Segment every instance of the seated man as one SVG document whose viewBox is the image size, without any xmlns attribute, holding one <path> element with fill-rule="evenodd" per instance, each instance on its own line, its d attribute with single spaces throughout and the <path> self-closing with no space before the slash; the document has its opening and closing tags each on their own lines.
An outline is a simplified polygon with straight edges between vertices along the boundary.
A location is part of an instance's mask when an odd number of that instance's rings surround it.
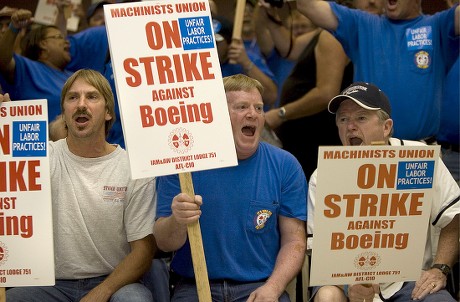
<svg viewBox="0 0 460 302">
<path fill-rule="evenodd" d="M 51 180 L 51 193 L 53 212 L 53 225 L 56 281 L 55 286 L 20 287 L 9 289 L 6 296 L 8 301 L 62 302 L 67 301 L 127 301 L 152 302 L 152 294 L 139 280 L 150 267 L 155 249 L 154 238 L 152 234 L 155 211 L 155 181 L 151 178 L 131 180 L 127 152 L 118 145 L 109 144 L 105 138 L 114 120 L 114 98 L 108 82 L 101 74 L 93 70 L 84 69 L 76 72 L 69 78 L 62 89 L 61 106 L 65 126 L 68 131 L 68 137 L 49 144 Z"/>
<path fill-rule="evenodd" d="M 440 232 L 438 244 L 431 242 L 429 235 L 427 238 L 423 268 L 420 278 L 415 282 L 402 282 L 387 284 L 374 285 L 370 287 L 360 284 L 346 286 L 347 291 L 333 285 L 313 288 L 314 301 L 373 301 L 374 294 L 380 292 L 380 298 L 406 302 L 414 299 L 422 301 L 455 301 L 445 289 L 447 277 L 451 267 L 458 261 L 458 254 L 460 199 L 460 189 L 440 158 L 435 175 L 435 190 L 429 226 L 430 232 Z M 380 89 L 371 84 L 358 82 L 351 85 L 329 102 L 328 108 L 330 112 L 336 114 L 336 123 L 342 144 L 346 146 L 355 145 L 371 145 L 372 142 L 381 141 L 388 145 L 397 146 L 406 145 L 415 146 L 424 144 L 416 141 L 401 140 L 391 137 L 393 130 L 393 121 L 391 117 L 391 107 L 387 97 Z M 308 233 L 313 234 L 314 223 L 313 219 L 316 191 L 317 170 L 310 177 L 308 196 Z"/>
<path fill-rule="evenodd" d="M 306 243 L 305 231 L 307 182 L 301 167 L 297 160 L 286 151 L 260 141 L 260 135 L 264 125 L 264 118 L 262 94 L 263 87 L 259 81 L 241 74 L 224 78 L 224 84 L 239 166 L 194 172 L 192 176 L 194 189 L 197 194 L 194 199 L 181 191 L 177 174 L 158 178 L 158 197 L 157 220 L 153 229 L 159 249 L 166 251 L 176 251 L 171 264 L 172 271 L 178 275 L 178 282 L 175 286 L 172 301 L 198 301 L 190 244 L 187 237 L 187 224 L 200 221 L 211 292 L 214 301 L 273 301 L 290 302 L 285 288 L 300 270 L 304 260 Z"/>
</svg>

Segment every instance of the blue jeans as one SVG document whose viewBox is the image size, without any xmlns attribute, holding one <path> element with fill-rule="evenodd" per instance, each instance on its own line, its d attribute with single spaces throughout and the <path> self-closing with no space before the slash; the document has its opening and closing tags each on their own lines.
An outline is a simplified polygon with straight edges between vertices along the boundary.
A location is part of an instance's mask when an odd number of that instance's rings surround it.
<svg viewBox="0 0 460 302">
<path fill-rule="evenodd" d="M 390 298 L 384 301 L 398 302 L 402 302 L 411 301 L 411 295 L 413 290 L 415 286 L 415 282 L 405 282 L 402 288 Z M 455 302 L 455 300 L 450 294 L 447 290 L 443 289 L 435 293 L 430 294 L 423 299 L 416 301 L 423 302 Z"/>
<path fill-rule="evenodd" d="M 386 299 L 382 301 L 395 302 L 406 302 L 411 301 L 411 295 L 413 290 L 415 286 L 415 281 L 405 282 L 402 288 L 391 297 Z M 456 302 L 447 290 L 443 289 L 435 293 L 430 294 L 423 299 L 416 301 L 423 302 Z M 314 297 L 320 286 L 315 286 L 312 290 L 312 295 L 309 301 L 313 301 Z"/>
<path fill-rule="evenodd" d="M 6 291 L 6 302 L 68 302 L 79 301 L 91 290 L 105 280 L 106 276 L 99 277 L 76 280 L 56 280 L 55 286 L 46 286 L 18 287 L 12 288 Z M 112 302 L 152 302 L 153 300 L 151 292 L 143 285 L 139 283 L 132 283 L 121 288 L 113 294 L 109 301 Z"/>
<path fill-rule="evenodd" d="M 160 258 L 153 259 L 151 268 L 144 275 L 141 281 L 151 292 L 153 297 L 154 302 L 170 302 L 169 279 L 169 268 L 167 263 L 165 259 Z"/>
<path fill-rule="evenodd" d="M 210 281 L 210 286 L 212 301 L 219 302 L 246 302 L 250 294 L 259 287 L 265 284 L 265 282 L 255 282 L 249 283 L 235 282 L 223 280 L 224 281 Z M 174 294 L 171 300 L 173 302 L 198 302 L 198 296 L 195 282 L 187 279 L 180 279 L 176 284 L 174 290 Z M 291 302 L 288 295 L 285 291 L 278 301 L 281 302 Z"/>
</svg>

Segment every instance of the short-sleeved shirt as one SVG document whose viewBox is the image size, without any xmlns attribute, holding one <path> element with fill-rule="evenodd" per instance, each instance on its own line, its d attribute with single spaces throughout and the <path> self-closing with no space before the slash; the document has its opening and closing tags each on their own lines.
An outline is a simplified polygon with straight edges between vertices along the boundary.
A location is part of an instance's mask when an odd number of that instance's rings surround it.
<svg viewBox="0 0 460 302">
<path fill-rule="evenodd" d="M 443 86 L 449 65 L 446 58 L 452 57 L 455 50 L 451 46 L 451 41 L 456 38 L 454 23 L 455 7 L 432 15 L 424 15 L 408 20 L 392 20 L 384 16 L 378 16 L 361 11 L 344 7 L 333 2 L 329 2 L 331 7 L 339 22 L 337 29 L 332 33 L 339 40 L 347 54 L 354 64 L 354 80 L 370 82 L 378 86 L 389 98 L 392 109 L 392 118 L 395 122 L 395 136 L 403 139 L 418 140 L 436 135 L 439 129 L 440 119 L 440 110 Z"/>
<path fill-rule="evenodd" d="M 280 247 L 280 234 L 278 222 L 278 215 L 306 221 L 306 178 L 299 163 L 290 153 L 266 143 L 260 143 L 256 153 L 247 159 L 239 161 L 237 166 L 196 172 L 192 173 L 194 193 L 203 197 L 202 214 L 199 219 L 209 279 L 227 279 L 244 282 L 264 280 L 271 276 Z M 181 192 L 177 175 L 158 177 L 158 200 L 157 217 L 166 217 L 171 215 L 171 203 L 174 196 Z M 184 277 L 193 278 L 194 274 L 188 240 L 176 253 L 171 264 L 173 271 Z"/>
<path fill-rule="evenodd" d="M 131 180 L 129 163 L 126 151 L 118 146 L 116 150 L 107 155 L 96 158 L 85 158 L 77 156 L 69 151 L 65 138 L 50 144 L 50 159 L 51 187 L 53 211 L 53 227 L 55 250 L 55 270 L 57 279 L 80 279 L 108 275 L 130 252 L 130 242 L 141 239 L 152 233 L 155 214 L 155 180 L 151 178 L 136 180 Z"/>
</svg>

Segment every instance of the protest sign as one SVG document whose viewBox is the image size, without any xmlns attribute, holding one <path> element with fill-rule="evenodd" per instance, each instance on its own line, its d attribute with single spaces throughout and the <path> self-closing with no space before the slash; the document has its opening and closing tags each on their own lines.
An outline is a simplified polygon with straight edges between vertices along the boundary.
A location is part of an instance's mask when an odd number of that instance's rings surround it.
<svg viewBox="0 0 460 302">
<path fill-rule="evenodd" d="M 365 283 L 380 283 L 415 280 L 419 279 L 424 253 L 432 200 L 434 192 L 433 185 L 436 181 L 434 177 L 439 155 L 439 146 L 351 146 L 346 147 L 319 147 L 316 201 L 314 215 L 314 230 L 312 248 L 312 259 L 310 285 L 334 285 Z"/>
<path fill-rule="evenodd" d="M 21 286 L 54 285 L 54 262 L 52 216 L 48 145 L 48 125 L 47 104 L 46 100 L 33 100 L 2 103 L 0 109 L 0 226 L 0 286 L 5 287 Z"/>
<path fill-rule="evenodd" d="M 131 173 L 134 178 L 182 173 L 237 165 L 237 161 L 218 56 L 213 33 L 213 26 L 208 2 L 191 0 L 185 1 L 166 0 L 104 5 L 104 10 L 111 57 L 124 135 L 131 166 Z"/>
<path fill-rule="evenodd" d="M 55 3 L 55 0 L 39 0 L 35 12 L 34 18 L 34 22 L 41 24 L 48 25 L 56 25 L 56 19 L 58 14 L 58 10 Z M 66 18 L 67 22 L 67 30 L 77 32 L 80 20 L 79 16 L 75 14 L 74 10 L 81 4 L 81 0 L 71 0 L 71 5 L 65 9 Z"/>
<path fill-rule="evenodd" d="M 132 177 L 137 178 L 174 174 L 179 174 L 182 192 L 194 197 L 190 172 L 237 165 L 237 160 L 218 55 L 215 44 L 212 20 L 208 1 L 188 0 L 184 1 L 166 0 L 158 1 L 104 5 L 104 11 L 114 77 L 125 141 L 129 157 Z M 199 301 L 211 301 L 211 297 L 200 231 L 199 222 L 187 225 Z"/>
</svg>

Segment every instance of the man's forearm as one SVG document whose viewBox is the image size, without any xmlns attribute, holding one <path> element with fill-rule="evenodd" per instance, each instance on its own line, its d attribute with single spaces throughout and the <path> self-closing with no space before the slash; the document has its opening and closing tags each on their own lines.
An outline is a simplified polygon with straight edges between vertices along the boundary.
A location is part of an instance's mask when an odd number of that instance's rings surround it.
<svg viewBox="0 0 460 302">
<path fill-rule="evenodd" d="M 308 18 L 316 25 L 319 27 L 330 30 L 335 30 L 338 25 L 338 21 L 336 17 L 332 11 L 328 2 L 321 0 L 297 0 L 297 9 Z"/>
<path fill-rule="evenodd" d="M 16 32 L 8 28 L 3 34 L 2 39 L 0 39 L 0 70 L 2 73 L 9 72 L 11 68 L 11 62 L 13 58 L 14 49 L 14 45 L 18 32 Z"/>
<path fill-rule="evenodd" d="M 119 263 L 114 270 L 98 287 L 104 288 L 103 292 L 109 292 L 111 295 L 124 286 L 133 283 L 138 282 L 141 277 L 151 266 L 153 258 L 155 246 L 153 235 L 148 236 L 131 243 L 131 252 Z M 96 286 L 95 290 L 98 290 Z"/>
<path fill-rule="evenodd" d="M 291 280 L 295 278 L 301 269 L 305 259 L 306 244 L 305 241 L 299 240 L 301 241 L 293 241 L 287 244 L 280 249 L 276 262 L 275 267 L 272 274 L 266 282 L 272 284 L 279 289 L 281 293 L 283 292 Z"/>
<path fill-rule="evenodd" d="M 172 215 L 168 217 L 163 217 L 159 219 L 155 222 L 154 229 L 155 238 L 158 246 L 161 250 L 167 252 L 174 251 L 180 248 L 185 242 L 187 238 L 187 225 L 182 226 L 177 223 Z"/>
<path fill-rule="evenodd" d="M 459 247 L 459 214 L 457 214 L 447 226 L 442 229 L 440 234 L 437 251 L 434 263 L 445 264 L 449 265 L 451 267 L 458 261 Z"/>
</svg>

